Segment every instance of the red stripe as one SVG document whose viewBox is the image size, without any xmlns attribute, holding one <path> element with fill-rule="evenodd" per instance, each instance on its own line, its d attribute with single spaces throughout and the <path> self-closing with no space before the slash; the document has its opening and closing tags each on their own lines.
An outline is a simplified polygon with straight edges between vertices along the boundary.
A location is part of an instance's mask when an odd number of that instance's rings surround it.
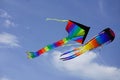
<svg viewBox="0 0 120 80">
<path fill-rule="evenodd" d="M 73 24 L 74 23 L 69 20 L 67 26 L 66 27 L 66 31 L 69 33 L 71 29 L 73 26 L 72 27 Z"/>
<path fill-rule="evenodd" d="M 39 50 L 38 53 L 41 54 L 42 54 L 46 51 L 45 48 L 43 48 Z"/>
</svg>

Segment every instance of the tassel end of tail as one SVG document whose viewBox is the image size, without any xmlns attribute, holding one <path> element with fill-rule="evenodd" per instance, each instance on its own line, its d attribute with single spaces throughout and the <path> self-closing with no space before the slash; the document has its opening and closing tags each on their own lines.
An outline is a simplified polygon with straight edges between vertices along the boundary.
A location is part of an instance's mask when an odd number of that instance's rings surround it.
<svg viewBox="0 0 120 80">
<path fill-rule="evenodd" d="M 37 52 L 26 52 L 28 56 L 26 56 L 30 59 L 34 58 L 38 56 L 39 56 Z"/>
</svg>

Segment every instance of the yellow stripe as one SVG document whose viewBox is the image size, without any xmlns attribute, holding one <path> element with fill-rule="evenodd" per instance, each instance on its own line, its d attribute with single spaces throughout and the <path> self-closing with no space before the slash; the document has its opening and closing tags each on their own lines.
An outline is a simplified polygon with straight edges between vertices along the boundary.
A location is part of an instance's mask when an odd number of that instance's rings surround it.
<svg viewBox="0 0 120 80">
<path fill-rule="evenodd" d="M 45 48 L 44 46 L 45 51 L 49 51 L 49 49 L 47 45 Z"/>
</svg>

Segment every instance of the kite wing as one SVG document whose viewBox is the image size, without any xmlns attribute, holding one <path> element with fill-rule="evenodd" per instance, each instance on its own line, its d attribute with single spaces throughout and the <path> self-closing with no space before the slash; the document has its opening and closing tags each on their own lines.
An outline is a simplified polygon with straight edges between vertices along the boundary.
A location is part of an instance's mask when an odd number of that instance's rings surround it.
<svg viewBox="0 0 120 80">
<path fill-rule="evenodd" d="M 106 43 L 108 44 L 109 43 L 113 41 L 115 37 L 115 35 L 113 31 L 109 28 L 107 28 L 102 31 L 95 37 L 89 41 L 81 48 L 80 49 L 79 48 L 75 48 L 74 50 L 66 52 L 66 54 L 71 53 L 69 52 L 74 52 L 75 51 L 79 49 L 80 50 L 81 51 L 77 52 L 74 54 L 70 56 L 63 58 L 60 59 L 64 61 L 72 59 L 86 52 L 101 46 L 102 45 Z M 65 54 L 64 52 L 63 56 Z"/>
<path fill-rule="evenodd" d="M 68 20 L 68 23 L 66 27 L 66 31 L 69 33 L 68 37 L 73 40 L 82 44 L 83 44 L 86 37 L 89 31 L 90 27 L 84 25 L 70 20 Z"/>
<path fill-rule="evenodd" d="M 90 28 L 91 27 L 88 27 L 79 23 L 69 20 L 68 19 L 68 23 L 66 27 L 66 30 L 68 33 L 69 34 L 68 37 L 64 38 L 63 39 L 56 42 L 52 44 L 48 45 L 45 47 L 41 49 L 36 52 L 27 52 L 28 56 L 28 58 L 33 58 L 38 56 L 48 51 L 57 47 L 62 46 L 68 42 L 68 41 L 73 40 L 82 44 L 84 41 L 87 35 Z"/>
</svg>

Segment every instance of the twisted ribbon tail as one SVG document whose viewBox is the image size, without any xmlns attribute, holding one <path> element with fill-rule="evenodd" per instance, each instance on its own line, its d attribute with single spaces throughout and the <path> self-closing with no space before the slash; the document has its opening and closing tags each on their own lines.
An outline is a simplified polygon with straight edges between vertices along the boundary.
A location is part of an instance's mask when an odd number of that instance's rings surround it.
<svg viewBox="0 0 120 80">
<path fill-rule="evenodd" d="M 70 60 L 76 57 L 75 55 L 71 55 L 71 56 L 63 58 L 60 58 L 60 60 L 65 61 Z"/>
<path fill-rule="evenodd" d="M 60 58 L 60 60 L 65 61 L 70 60 L 82 54 L 81 52 L 78 52 L 70 56 L 62 58 Z"/>
<path fill-rule="evenodd" d="M 69 53 L 77 51 L 81 49 L 83 47 L 81 46 L 78 48 L 76 48 L 70 51 L 64 53 L 59 56 L 61 56 L 65 55 Z"/>
<path fill-rule="evenodd" d="M 40 55 L 36 52 L 26 52 L 28 56 L 26 56 L 30 59 L 32 59 Z"/>
<path fill-rule="evenodd" d="M 72 50 L 67 52 L 66 52 L 60 55 L 61 56 L 62 56 L 75 51 L 76 50 Z"/>
</svg>

